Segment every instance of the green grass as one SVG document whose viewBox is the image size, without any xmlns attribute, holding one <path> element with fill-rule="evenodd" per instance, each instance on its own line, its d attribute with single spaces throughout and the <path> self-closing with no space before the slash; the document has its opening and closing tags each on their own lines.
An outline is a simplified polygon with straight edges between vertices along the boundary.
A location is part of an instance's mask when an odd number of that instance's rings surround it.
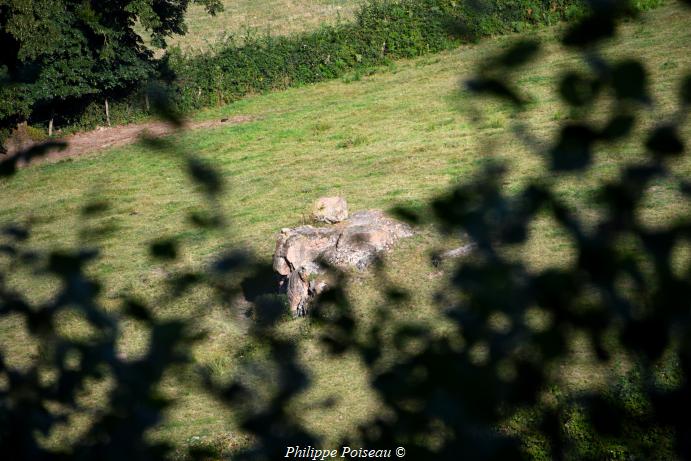
<svg viewBox="0 0 691 461">
<path fill-rule="evenodd" d="M 231 223 L 225 232 L 190 230 L 187 214 L 204 202 L 186 176 L 179 161 L 137 145 L 108 150 L 85 158 L 26 169 L 0 185 L 5 200 L 0 208 L 0 222 L 33 222 L 33 233 L 29 243 L 39 248 L 70 247 L 85 241 L 100 245 L 103 256 L 90 269 L 105 280 L 104 303 L 114 309 L 118 295 L 129 290 L 152 300 L 167 272 L 186 265 L 198 267 L 227 246 L 244 246 L 269 260 L 279 228 L 302 224 L 313 200 L 322 195 L 341 194 L 348 199 L 351 210 L 391 207 L 400 204 L 420 205 L 459 181 L 467 181 L 490 156 L 512 166 L 504 184 L 509 191 L 545 173 L 544 162 L 513 137 L 510 128 L 516 121 L 529 122 L 537 139 L 550 140 L 569 111 L 554 92 L 555 76 L 580 65 L 574 55 L 560 51 L 556 44 L 557 29 L 539 33 L 546 47 L 542 59 L 520 73 L 521 86 L 536 100 L 524 114 L 491 100 L 478 101 L 462 89 L 459 79 L 471 75 L 476 64 L 511 43 L 516 37 L 505 37 L 416 60 L 404 61 L 354 81 L 333 81 L 245 99 L 234 104 L 194 115 L 200 120 L 243 114 L 258 117 L 251 123 L 190 132 L 172 138 L 181 147 L 208 160 L 223 173 L 228 185 L 220 205 Z M 638 140 L 647 126 L 675 110 L 680 77 L 691 69 L 689 16 L 675 3 L 645 14 L 642 24 L 625 24 L 621 37 L 606 48 L 610 56 L 634 56 L 646 61 L 656 105 L 644 114 L 644 124 L 637 129 Z M 316 341 L 310 339 L 301 353 L 315 384 L 296 404 L 300 418 L 331 441 L 348 432 L 377 408 L 358 359 L 331 360 Z M 169 438 L 182 447 L 205 441 L 230 451 L 245 441 L 232 420 L 199 388 L 193 376 L 169 376 L 162 391 L 178 401 L 154 437 Z M 210 336 L 193 350 L 196 361 L 222 380 L 234 375 L 236 363 L 261 353 L 244 349 L 243 332 L 234 318 L 201 292 L 156 309 L 159 315 L 192 317 Z M 444 277 L 428 263 L 430 248 L 454 243 L 440 240 L 427 228 L 404 242 L 391 254 L 387 271 L 392 280 L 411 288 L 414 296 L 399 312 L 402 317 L 443 328 L 429 302 L 433 292 L 444 284 Z M 588 204 L 593 189 L 600 180 L 614 177 L 622 160 L 641 158 L 631 143 L 597 152 L 597 167 L 578 178 L 564 177 L 558 192 L 587 218 L 600 212 Z M 534 268 L 562 264 L 572 256 L 570 242 L 546 217 L 535 223 L 525 255 Z M 689 203 L 663 183 L 650 189 L 642 217 L 652 225 L 689 212 Z M 575 388 L 597 384 L 606 371 L 592 365 L 592 351 L 577 349 L 562 374 L 565 385 Z M 0 343 L 9 350 L 8 363 L 21 365 L 36 354 L 15 317 L 0 321 Z M 181 261 L 170 268 L 150 260 L 147 243 L 159 236 L 178 237 L 184 245 Z M 351 289 L 359 317 L 364 318 L 381 297 L 371 274 L 354 274 Z M 145 349 L 147 339 L 135 324 L 125 326 L 121 348 L 131 357 Z M 85 200 L 107 200 L 111 207 L 100 217 L 85 221 L 79 215 Z M 31 284 L 32 296 L 47 296 L 55 285 L 49 278 Z M 79 436 L 80 419 L 54 436 L 53 443 Z M 287 333 L 310 335 L 309 320 L 287 322 Z M 336 397 L 336 406 L 320 410 L 306 404 Z M 691 174 L 691 160 L 687 158 L 675 165 L 679 176 Z M 11 283 L 26 287 L 26 274 L 15 274 Z M 66 320 L 68 334 L 78 334 L 77 323 Z M 604 103 L 592 116 L 601 120 L 606 108 Z M 479 108 L 487 115 L 476 121 L 473 109 Z M 93 394 L 91 404 L 98 405 L 98 394 Z M 90 232 L 102 226 L 103 236 Z"/>
<path fill-rule="evenodd" d="M 185 17 L 188 29 L 187 35 L 171 37 L 168 45 L 176 45 L 184 50 L 192 53 L 206 50 L 220 41 L 232 37 L 240 40 L 248 33 L 268 33 L 272 35 L 286 35 L 315 28 L 322 24 L 351 19 L 356 8 L 361 2 L 357 0 L 223 0 L 224 10 L 212 17 L 200 6 L 192 3 Z"/>
</svg>

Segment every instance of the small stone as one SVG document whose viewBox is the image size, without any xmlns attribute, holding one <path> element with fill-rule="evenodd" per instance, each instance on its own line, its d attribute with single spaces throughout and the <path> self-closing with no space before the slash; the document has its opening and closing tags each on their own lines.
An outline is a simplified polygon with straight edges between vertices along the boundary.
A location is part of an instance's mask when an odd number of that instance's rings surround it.
<svg viewBox="0 0 691 461">
<path fill-rule="evenodd" d="M 477 245 L 474 243 L 468 243 L 459 247 L 438 253 L 432 256 L 432 260 L 433 266 L 437 267 L 442 264 L 442 262 L 448 259 L 453 259 L 460 258 L 466 256 L 470 254 L 476 249 Z"/>
<path fill-rule="evenodd" d="M 320 197 L 314 204 L 312 216 L 315 221 L 319 222 L 323 222 L 331 224 L 341 222 L 348 218 L 348 212 L 347 203 L 345 199 L 341 197 Z"/>
<path fill-rule="evenodd" d="M 317 296 L 324 292 L 328 286 L 326 282 L 319 280 L 314 280 L 309 282 L 309 293 L 313 296 Z"/>
</svg>

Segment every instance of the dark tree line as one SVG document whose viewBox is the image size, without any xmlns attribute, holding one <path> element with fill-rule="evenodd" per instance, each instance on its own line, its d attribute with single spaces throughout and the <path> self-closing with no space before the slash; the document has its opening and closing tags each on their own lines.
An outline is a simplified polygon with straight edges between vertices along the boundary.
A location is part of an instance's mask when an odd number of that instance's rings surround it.
<svg viewBox="0 0 691 461">
<path fill-rule="evenodd" d="M 544 148 L 530 136 L 530 126 L 518 126 L 516 132 L 550 165 L 545 178 L 510 193 L 503 189 L 504 166 L 490 163 L 481 174 L 429 203 L 431 214 L 403 208 L 397 212 L 411 222 L 434 224 L 441 232 L 467 235 L 478 247 L 474 256 L 458 261 L 451 272 L 451 293 L 440 294 L 436 302 L 457 330 L 440 338 L 421 325 L 402 321 L 384 328 L 407 293 L 380 274 L 385 301 L 372 312 L 375 321 L 365 324 L 354 316 L 345 290 L 346 276 L 335 273 L 340 282 L 319 297 L 310 320 L 331 354 L 357 353 L 368 370 L 370 384 L 387 409 L 361 426 L 357 439 L 342 442 L 374 448 L 406 447 L 408 459 L 525 459 L 525 433 L 537 434 L 543 442 L 545 458 L 560 459 L 691 459 L 691 423 L 686 412 L 691 399 L 691 257 L 672 263 L 672 251 L 679 243 L 691 243 L 691 216 L 650 229 L 639 218 L 644 192 L 653 181 L 668 181 L 691 201 L 691 182 L 674 174 L 670 162 L 686 154 L 687 142 L 682 135 L 691 107 L 691 74 L 678 83 L 678 109 L 649 130 L 638 148 L 647 155 L 644 161 L 621 163 L 618 176 L 599 185 L 594 196 L 604 211 L 595 224 L 587 223 L 555 191 L 559 180 L 596 168 L 594 148 L 632 139 L 633 129 L 651 98 L 646 63 L 635 57 L 610 59 L 599 53 L 599 44 L 616 35 L 618 23 L 631 15 L 626 2 L 593 3 L 593 13 L 568 29 L 561 44 L 582 54 L 585 69 L 564 74 L 557 84 L 562 100 L 573 108 L 590 109 L 601 97 L 614 100 L 605 123 L 591 121 L 587 109 L 562 124 L 559 133 Z M 147 324 L 152 336 L 148 353 L 136 361 L 121 360 L 114 350 L 119 318 L 105 312 L 96 300 L 101 284 L 85 275 L 84 267 L 99 254 L 87 246 L 68 252 L 36 253 L 24 243 L 32 229 L 13 224 L 3 228 L 0 315 L 20 314 L 45 352 L 28 369 L 16 370 L 0 359 L 0 443 L 3 453 L 13 453 L 13 459 L 155 459 L 169 457 L 171 446 L 148 444 L 142 431 L 157 424 L 167 403 L 153 391 L 165 368 L 186 364 L 185 342 L 194 340 L 182 322 L 157 320 L 146 305 L 132 296 L 122 298 L 122 314 Z M 272 397 L 260 396 L 241 379 L 224 388 L 208 379 L 208 391 L 240 414 L 240 425 L 254 437 L 240 459 L 278 459 L 288 445 L 319 446 L 320 438 L 291 418 L 287 403 L 311 384 L 297 357 L 298 344 L 284 340 L 276 331 L 286 309 L 277 297 L 253 296 L 255 317 L 250 335 L 263 345 L 278 386 Z M 619 356 L 633 365 L 629 381 L 575 395 L 560 393 L 548 403 L 540 397 L 558 385 L 546 370 L 569 356 L 568 341 L 573 332 L 584 333 L 600 361 Z M 238 250 L 219 255 L 206 271 L 187 271 L 171 280 L 165 296 L 175 298 L 202 284 L 214 289 L 220 304 L 267 278 L 268 266 Z M 76 395 L 88 377 L 106 374 L 118 383 L 108 397 L 108 406 L 76 445 L 57 452 L 41 447 L 37 434 L 48 433 L 66 415 L 53 412 L 53 402 L 76 411 Z M 517 69 L 539 58 L 540 42 L 523 41 L 485 62 L 467 85 L 478 94 L 496 96 L 521 110 L 527 99 L 514 83 Z M 531 269 L 522 258 L 507 257 L 504 248 L 523 249 L 531 224 L 541 212 L 549 214 L 574 243 L 574 262 L 544 270 Z M 224 181 L 212 167 L 166 142 L 150 140 L 151 148 L 185 158 L 190 179 L 199 184 L 209 204 L 190 217 L 195 226 L 225 227 L 215 205 Z M 52 299 L 36 305 L 4 283 L 5 274 L 19 266 L 52 273 L 62 286 Z M 76 308 L 99 333 L 97 339 L 83 342 L 61 338 L 54 328 L 58 313 Z M 154 257 L 174 260 L 177 254 L 174 241 L 158 241 L 150 248 Z M 574 414 L 584 421 L 591 438 L 575 439 L 564 427 Z M 525 318 L 531 308 L 550 318 L 548 328 L 534 328 Z M 528 413 L 523 433 L 512 433 L 503 429 L 511 417 Z M 660 383 L 659 366 L 671 366 L 675 379 Z M 105 204 L 85 204 L 84 217 L 103 211 Z M 173 123 L 179 124 L 162 100 L 154 106 Z M 14 171 L 5 160 L 0 171 L 9 178 Z M 619 245 L 623 237 L 637 242 L 634 249 Z M 492 324 L 497 314 L 506 320 L 503 329 Z M 55 372 L 52 380 L 40 379 L 46 369 Z M 198 451 L 189 456 L 201 458 L 215 454 Z M 26 155 L 41 155 L 39 148 Z"/>
<path fill-rule="evenodd" d="M 104 0 L 85 1 L 57 0 L 1 0 L 0 5 L 0 77 L 3 81 L 0 97 L 0 127 L 5 133 L 0 138 L 3 142 L 10 128 L 25 120 L 39 107 L 50 115 L 59 109 L 88 97 L 101 100 L 106 111 L 108 97 L 119 91 L 131 90 L 148 81 L 154 68 L 153 53 L 144 44 L 140 35 L 134 30 L 137 24 L 150 33 L 153 46 L 165 47 L 167 36 L 186 33 L 184 15 L 189 5 L 190 0 L 142 0 L 126 1 Z M 220 0 L 195 0 L 213 14 L 222 7 Z"/>
</svg>

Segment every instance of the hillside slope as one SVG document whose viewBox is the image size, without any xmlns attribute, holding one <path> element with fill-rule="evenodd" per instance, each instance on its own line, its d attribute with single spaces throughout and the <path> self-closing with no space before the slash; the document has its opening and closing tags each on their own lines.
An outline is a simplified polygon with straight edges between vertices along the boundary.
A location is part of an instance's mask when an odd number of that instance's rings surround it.
<svg viewBox="0 0 691 461">
<path fill-rule="evenodd" d="M 150 299 L 158 291 L 157 282 L 184 265 L 200 266 L 220 250 L 237 244 L 268 260 L 273 250 L 276 231 L 303 222 L 310 203 L 320 195 L 341 194 L 348 199 L 351 209 L 386 208 L 402 203 L 420 205 L 457 182 L 467 180 L 489 156 L 504 161 L 511 167 L 505 185 L 509 190 L 544 172 L 543 161 L 515 140 L 510 129 L 516 119 L 530 123 L 538 140 L 549 139 L 568 115 L 554 91 L 555 77 L 578 65 L 575 55 L 555 51 L 558 28 L 539 32 L 546 46 L 543 58 L 521 74 L 520 83 L 535 101 L 523 115 L 490 99 L 482 101 L 487 116 L 476 119 L 475 101 L 458 81 L 472 74 L 476 64 L 511 43 L 517 37 L 504 37 L 413 60 L 398 62 L 369 75 L 353 74 L 344 79 L 248 98 L 232 105 L 198 114 L 200 120 L 246 115 L 257 119 L 247 124 L 194 131 L 171 138 L 177 145 L 208 160 L 222 172 L 229 185 L 220 205 L 229 218 L 227 233 L 190 228 L 187 214 L 202 202 L 177 159 L 152 152 L 142 144 L 107 150 L 78 159 L 22 170 L 12 180 L 0 183 L 2 195 L 13 199 L 0 205 L 0 223 L 31 222 L 33 232 L 28 244 L 40 248 L 100 245 L 103 255 L 90 269 L 108 282 L 101 296 L 115 310 L 119 295 L 130 290 Z M 672 3 L 644 15 L 642 22 L 625 24 L 620 37 L 606 48 L 611 56 L 635 56 L 645 60 L 655 103 L 644 117 L 648 126 L 674 110 L 680 78 L 691 69 L 691 29 L 678 4 Z M 298 416 L 330 440 L 349 431 L 375 409 L 358 361 L 349 357 L 337 362 L 328 358 L 315 339 L 302 352 L 317 386 L 304 397 L 305 403 L 335 397 L 334 407 L 300 411 Z M 193 437 L 207 436 L 225 449 L 243 442 L 233 423 L 199 389 L 193 379 L 171 377 L 163 392 L 180 400 L 156 435 L 185 446 Z M 234 355 L 242 346 L 243 333 L 230 314 L 214 307 L 214 301 L 199 292 L 174 305 L 158 306 L 160 316 L 186 316 L 201 304 L 208 310 L 195 318 L 211 334 L 194 352 L 199 364 L 223 379 L 233 374 Z M 423 323 L 434 318 L 428 306 L 433 292 L 444 280 L 429 263 L 428 252 L 433 245 L 445 244 L 423 228 L 418 236 L 403 243 L 391 257 L 390 277 L 414 290 L 406 315 Z M 597 153 L 597 167 L 580 178 L 565 179 L 560 194 L 586 216 L 598 212 L 588 207 L 591 192 L 597 181 L 615 176 L 620 161 L 642 155 L 628 143 Z M 569 243 L 545 220 L 533 232 L 526 259 L 535 266 L 557 265 L 569 257 Z M 654 224 L 689 212 L 689 203 L 663 184 L 655 184 L 647 195 L 643 219 Z M 11 318 L 0 323 L 0 342 L 10 350 L 9 363 L 23 364 L 33 353 L 23 329 Z M 148 243 L 160 235 L 178 238 L 182 245 L 181 265 L 167 268 L 149 259 Z M 566 382 L 575 387 L 596 384 L 600 373 L 585 351 L 564 372 Z M 370 275 L 356 275 L 352 291 L 360 315 L 364 316 L 380 296 Z M 123 335 L 123 351 L 136 356 L 147 344 L 137 325 L 127 325 Z M 79 212 L 86 199 L 110 203 L 104 214 L 85 222 Z M 28 287 L 36 297 L 45 296 L 54 286 L 49 279 Z M 58 443 L 79 434 L 79 421 L 53 440 Z M 691 160 L 687 157 L 677 164 L 677 175 L 691 175 Z M 309 325 L 298 320 L 286 328 L 309 334 Z M 27 288 L 26 274 L 15 274 L 12 284 Z M 691 135 L 688 123 L 684 135 Z"/>
</svg>

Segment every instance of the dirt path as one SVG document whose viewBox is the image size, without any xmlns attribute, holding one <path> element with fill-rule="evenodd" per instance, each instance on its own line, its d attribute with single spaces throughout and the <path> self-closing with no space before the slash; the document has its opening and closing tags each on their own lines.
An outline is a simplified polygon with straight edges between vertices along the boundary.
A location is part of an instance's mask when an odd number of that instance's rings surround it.
<svg viewBox="0 0 691 461">
<path fill-rule="evenodd" d="M 151 122 L 147 123 L 135 124 L 105 128 L 100 128 L 92 131 L 79 133 L 59 139 L 53 141 L 67 143 L 67 147 L 62 150 L 52 149 L 45 155 L 29 162 L 19 161 L 16 166 L 23 167 L 40 163 L 57 161 L 66 158 L 71 158 L 100 151 L 108 148 L 126 145 L 135 142 L 144 134 L 155 137 L 165 136 L 175 132 L 176 128 L 164 122 Z M 219 120 L 213 120 L 186 124 L 182 130 L 193 130 L 224 125 L 232 125 L 246 123 L 256 119 L 255 117 L 245 116 L 240 115 Z M 9 144 L 7 157 L 15 155 L 19 151 L 32 147 L 31 142 Z"/>
</svg>

